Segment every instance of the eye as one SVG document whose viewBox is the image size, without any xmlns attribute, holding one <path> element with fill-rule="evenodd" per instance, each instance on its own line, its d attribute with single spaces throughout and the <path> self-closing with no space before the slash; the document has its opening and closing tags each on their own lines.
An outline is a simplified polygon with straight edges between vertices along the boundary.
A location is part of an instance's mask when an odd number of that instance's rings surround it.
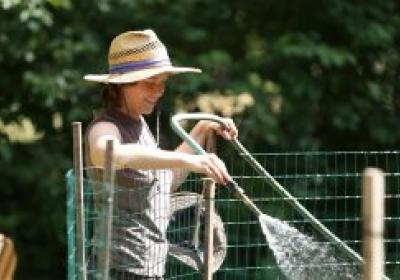
<svg viewBox="0 0 400 280">
<path fill-rule="evenodd" d="M 131 83 L 130 83 L 125 84 L 131 87 L 137 85 L 138 82 L 133 82 Z"/>
<path fill-rule="evenodd" d="M 165 83 L 164 81 L 154 81 L 156 80 L 152 81 L 150 83 L 150 81 L 146 83 L 148 86 L 155 87 L 163 86 Z"/>
</svg>

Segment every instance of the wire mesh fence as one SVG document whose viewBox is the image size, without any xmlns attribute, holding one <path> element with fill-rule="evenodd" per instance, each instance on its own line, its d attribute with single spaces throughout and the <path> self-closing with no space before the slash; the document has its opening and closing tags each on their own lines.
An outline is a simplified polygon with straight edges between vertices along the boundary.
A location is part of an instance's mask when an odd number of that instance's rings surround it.
<svg viewBox="0 0 400 280">
<path fill-rule="evenodd" d="M 385 216 L 385 263 L 386 275 L 392 279 L 398 279 L 400 275 L 400 152 L 306 152 L 284 153 L 259 153 L 253 155 L 274 178 L 332 232 L 356 252 L 361 253 L 362 242 L 361 191 L 361 177 L 365 167 L 374 166 L 383 169 L 386 175 Z M 276 253 L 268 243 L 261 229 L 258 219 L 246 209 L 241 201 L 231 196 L 228 191 L 221 187 L 217 189 L 215 201 L 217 211 L 223 223 L 223 231 L 227 238 L 226 251 L 222 266 L 213 274 L 213 279 L 288 279 L 282 271 L 289 266 L 298 266 L 298 263 L 277 263 Z M 275 192 L 264 178 L 256 173 L 240 156 L 229 155 L 225 160 L 230 172 L 249 197 L 263 212 L 288 224 L 308 236 L 312 236 L 317 244 L 336 246 L 317 232 L 288 202 L 286 198 Z M 198 225 L 198 207 L 201 196 L 194 196 L 197 202 L 182 208 L 180 213 L 166 216 L 160 217 L 167 229 L 165 239 L 168 243 L 191 249 L 196 255 L 201 255 L 203 243 L 195 241 L 196 237 L 202 241 L 202 229 Z M 101 188 L 94 187 L 94 182 L 84 180 L 85 204 L 85 223 L 86 231 L 84 252 L 87 257 L 86 269 L 89 278 L 94 276 L 103 277 L 96 267 L 95 250 L 104 245 L 101 236 L 96 236 L 96 224 L 100 224 L 106 218 L 99 209 L 95 197 L 101 194 Z M 76 279 L 81 268 L 75 257 L 76 247 L 75 243 L 74 182 L 73 175 L 70 171 L 67 175 L 67 224 L 68 246 L 68 271 L 69 279 Z M 165 267 L 165 279 L 201 279 L 201 270 L 197 270 L 169 254 Z M 303 266 L 335 267 L 360 269 L 360 263 L 347 257 L 339 250 L 335 250 L 336 262 L 306 262 Z M 192 175 L 180 186 L 180 191 L 201 194 L 204 187 L 198 176 Z M 138 195 L 139 189 L 121 189 L 117 187 L 114 198 L 118 206 L 128 195 Z M 134 219 L 144 213 L 135 210 L 127 215 L 121 215 L 120 209 L 114 207 L 113 224 L 118 228 L 118 224 L 124 216 Z M 114 231 L 111 240 L 126 239 L 126 233 Z M 115 258 L 111 263 L 111 268 L 119 268 Z M 279 236 L 280 240 L 284 241 L 286 236 Z M 336 279 L 329 275 L 324 279 Z M 169 196 L 168 192 L 160 195 Z M 110 255 L 115 257 L 116 251 Z M 152 258 L 158 257 L 153 254 Z"/>
</svg>

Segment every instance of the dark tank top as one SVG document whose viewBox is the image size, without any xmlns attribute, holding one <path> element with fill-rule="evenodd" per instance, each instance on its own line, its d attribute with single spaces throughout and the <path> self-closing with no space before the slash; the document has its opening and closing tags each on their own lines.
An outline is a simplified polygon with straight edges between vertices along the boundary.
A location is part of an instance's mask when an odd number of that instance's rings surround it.
<svg viewBox="0 0 400 280">
<path fill-rule="evenodd" d="M 111 268 L 122 271 L 128 271 L 139 275 L 152 276 L 162 276 L 165 272 L 165 264 L 168 247 L 166 234 L 170 213 L 169 203 L 172 178 L 172 172 L 168 170 L 141 170 L 118 166 L 115 175 L 115 181 L 111 260 Z M 85 152 L 86 168 L 88 176 L 93 182 L 101 182 L 103 177 L 103 170 L 94 166 L 90 158 L 88 137 L 90 130 L 97 122 L 111 122 L 119 129 L 122 144 L 131 143 L 153 148 L 156 154 L 158 150 L 155 140 L 143 118 L 136 120 L 116 110 L 106 110 L 99 114 L 91 123 L 86 130 L 85 139 L 86 143 Z M 103 185 L 94 183 L 95 194 L 100 194 Z M 100 205 L 95 196 L 96 209 L 100 209 Z M 95 236 L 99 236 L 97 229 Z"/>
</svg>

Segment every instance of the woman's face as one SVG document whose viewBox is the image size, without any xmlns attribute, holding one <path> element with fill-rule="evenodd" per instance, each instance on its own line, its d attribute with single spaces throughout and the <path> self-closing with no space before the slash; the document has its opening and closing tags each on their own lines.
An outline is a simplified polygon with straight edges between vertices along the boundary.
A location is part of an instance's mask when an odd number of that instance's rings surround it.
<svg viewBox="0 0 400 280">
<path fill-rule="evenodd" d="M 163 95 L 165 90 L 165 83 L 168 77 L 168 74 L 161 74 L 144 80 L 129 84 L 123 84 L 120 89 L 122 94 L 122 110 L 126 113 L 133 117 L 137 118 L 143 114 L 149 114 L 153 112 L 154 108 L 158 101 Z"/>
</svg>

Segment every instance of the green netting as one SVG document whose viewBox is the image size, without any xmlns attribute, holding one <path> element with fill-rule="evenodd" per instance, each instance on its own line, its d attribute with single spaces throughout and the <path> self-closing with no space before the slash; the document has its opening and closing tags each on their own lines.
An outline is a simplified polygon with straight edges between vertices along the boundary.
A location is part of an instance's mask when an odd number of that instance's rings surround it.
<svg viewBox="0 0 400 280">
<path fill-rule="evenodd" d="M 104 230 L 106 218 L 108 220 L 107 212 L 105 208 L 107 199 L 105 195 L 105 187 L 102 182 L 94 181 L 84 178 L 83 182 L 84 188 L 84 224 L 86 236 L 83 238 L 84 242 L 83 248 L 77 248 L 76 235 L 76 222 L 75 185 L 75 178 L 71 169 L 66 175 L 67 189 L 67 225 L 68 247 L 68 279 L 78 279 L 81 272 L 85 268 L 87 279 L 105 279 L 101 269 L 98 265 L 98 253 L 105 248 L 105 242 L 106 238 Z M 196 227 L 195 220 L 195 207 L 191 207 L 178 212 L 171 218 L 167 234 L 169 242 L 175 244 L 190 248 L 192 247 L 193 235 Z M 114 226 L 119 225 L 129 218 L 135 219 L 144 214 L 144 211 L 134 210 L 130 214 L 123 213 L 119 205 L 133 204 L 129 200 L 125 200 L 124 197 L 140 197 L 139 201 L 134 201 L 137 203 L 143 203 L 143 206 L 138 206 L 138 208 L 144 209 L 147 202 L 146 197 L 148 189 L 141 187 L 136 187 L 129 189 L 123 188 L 116 185 L 114 195 L 114 212 L 111 218 L 113 222 Z M 168 255 L 167 273 L 171 279 L 185 275 L 200 275 L 200 272 L 194 270 L 181 263 Z M 191 190 L 195 193 L 201 193 L 203 184 L 198 177 L 194 176 L 188 178 L 182 185 L 181 190 Z M 76 255 L 77 250 L 82 250 L 85 255 L 86 263 L 82 264 L 78 262 Z M 113 235 L 111 239 L 125 238 L 120 230 L 118 232 L 121 236 Z M 125 268 L 119 264 L 114 265 L 121 269 Z M 160 204 L 164 194 L 161 192 Z M 186 198 L 191 197 L 190 194 L 186 194 Z"/>
<path fill-rule="evenodd" d="M 384 170 L 386 177 L 386 185 L 385 206 L 386 210 L 384 239 L 386 256 L 385 261 L 386 275 L 393 279 L 400 278 L 400 241 L 399 237 L 400 227 L 400 152 L 308 152 L 286 153 L 261 153 L 253 155 L 290 193 L 330 230 L 350 247 L 360 254 L 362 245 L 361 188 L 362 171 L 367 167 L 378 167 Z M 214 279 L 286 279 L 277 265 L 274 256 L 267 243 L 257 219 L 239 200 L 234 198 L 224 188 L 218 188 L 216 194 L 216 207 L 223 221 L 228 240 L 227 256 L 221 268 L 214 275 Z M 302 232 L 314 236 L 316 240 L 322 243 L 328 242 L 298 213 L 287 203 L 287 199 L 280 196 L 246 163 L 238 156 L 230 155 L 224 159 L 233 177 L 264 213 L 287 222 Z M 67 224 L 68 246 L 68 279 L 75 279 L 80 267 L 75 258 L 75 246 L 74 189 L 73 175 L 70 171 L 67 175 Z M 168 240 L 175 243 L 190 240 L 195 227 L 193 210 L 171 221 L 168 230 Z M 166 268 L 166 279 L 201 279 L 201 273 L 190 268 L 169 256 Z M 85 180 L 85 195 L 86 231 L 90 236 L 93 232 L 92 224 L 105 218 L 94 211 L 93 203 L 89 203 L 93 196 L 93 189 L 89 181 Z M 180 190 L 201 193 L 200 177 L 192 176 L 182 185 Z M 85 251 L 89 263 L 91 251 L 100 244 L 94 244 L 87 235 L 85 245 Z M 359 263 L 343 256 L 337 265 L 359 267 Z M 87 264 L 89 275 L 96 273 L 96 269 Z M 112 219 L 118 219 L 118 215 L 114 215 Z"/>
<path fill-rule="evenodd" d="M 76 273 L 75 269 L 76 265 L 75 258 L 76 247 L 75 242 L 75 205 L 74 190 L 75 184 L 73 176 L 72 170 L 69 170 L 66 175 L 67 198 L 66 205 L 67 209 L 66 213 L 67 247 L 67 262 L 68 268 L 67 275 L 68 279 L 76 279 Z"/>
<path fill-rule="evenodd" d="M 72 170 L 69 170 L 66 175 L 67 197 L 67 205 L 66 218 L 67 240 L 68 244 L 67 249 L 68 254 L 67 259 L 68 268 L 67 275 L 68 279 L 78 279 L 78 276 L 84 267 L 77 261 L 76 252 L 79 249 L 83 251 L 86 257 L 88 251 L 91 247 L 90 238 L 92 236 L 93 228 L 91 221 L 93 221 L 93 193 L 92 184 L 86 179 L 83 180 L 84 188 L 84 222 L 86 235 L 83 240 L 84 240 L 84 248 L 76 248 L 76 213 L 75 190 L 75 178 Z M 88 267 L 86 263 L 85 268 Z"/>
</svg>

